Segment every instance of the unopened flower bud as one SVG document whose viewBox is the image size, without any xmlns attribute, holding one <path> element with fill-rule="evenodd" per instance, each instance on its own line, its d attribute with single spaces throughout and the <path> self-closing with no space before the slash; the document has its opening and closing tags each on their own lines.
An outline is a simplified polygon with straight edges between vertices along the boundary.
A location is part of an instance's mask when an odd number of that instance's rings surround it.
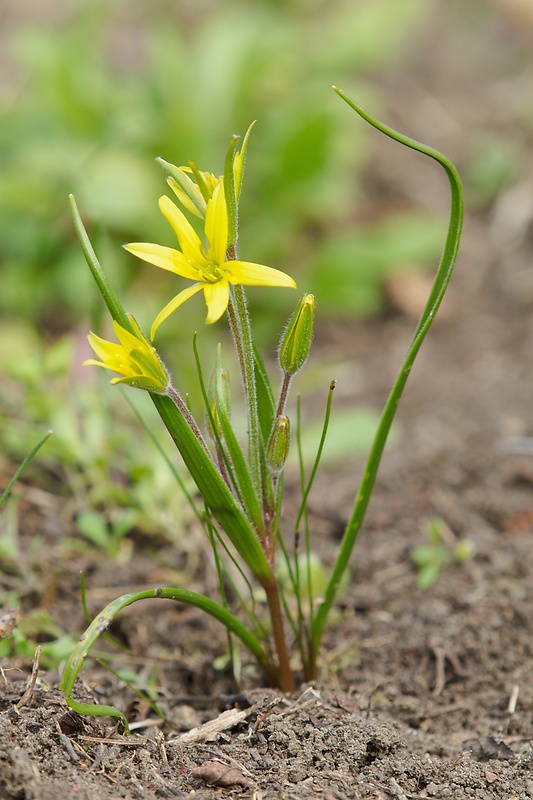
<svg viewBox="0 0 533 800">
<path fill-rule="evenodd" d="M 301 369 L 308 357 L 313 336 L 313 330 L 315 299 L 313 294 L 305 294 L 290 319 L 281 340 L 279 351 L 279 362 L 285 373 L 294 374 Z"/>
<path fill-rule="evenodd" d="M 273 474 L 277 475 L 282 471 L 285 465 L 288 455 L 290 443 L 290 422 L 288 416 L 283 415 L 276 417 L 267 447 L 267 463 Z"/>
</svg>

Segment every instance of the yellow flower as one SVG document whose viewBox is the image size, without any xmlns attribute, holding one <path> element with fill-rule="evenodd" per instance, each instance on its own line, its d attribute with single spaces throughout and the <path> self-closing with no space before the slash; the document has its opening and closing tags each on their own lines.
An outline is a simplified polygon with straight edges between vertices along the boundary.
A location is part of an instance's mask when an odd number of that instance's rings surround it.
<svg viewBox="0 0 533 800">
<path fill-rule="evenodd" d="M 133 243 L 124 246 L 126 250 L 149 263 L 196 282 L 183 290 L 170 301 L 157 316 L 152 326 L 150 335 L 153 340 L 157 329 L 175 310 L 196 293 L 203 290 L 208 311 L 206 323 L 214 323 L 223 315 L 228 305 L 230 284 L 296 287 L 295 281 L 289 276 L 278 270 L 259 264 L 237 260 L 225 261 L 228 242 L 228 218 L 223 181 L 219 180 L 214 189 L 212 197 L 207 201 L 204 227 L 207 246 L 203 246 L 201 240 L 178 207 L 166 195 L 160 198 L 158 206 L 175 231 L 181 250 L 150 243 Z"/>
<path fill-rule="evenodd" d="M 113 326 L 120 343 L 109 342 L 90 332 L 87 339 L 95 353 L 101 360 L 89 359 L 85 361 L 83 365 L 97 365 L 111 370 L 123 377 L 116 377 L 111 380 L 111 384 L 124 383 L 135 387 L 162 394 L 165 393 L 170 383 L 169 375 L 154 349 L 143 335 L 133 316 L 128 315 L 135 332 L 135 336 L 114 321 Z"/>
</svg>

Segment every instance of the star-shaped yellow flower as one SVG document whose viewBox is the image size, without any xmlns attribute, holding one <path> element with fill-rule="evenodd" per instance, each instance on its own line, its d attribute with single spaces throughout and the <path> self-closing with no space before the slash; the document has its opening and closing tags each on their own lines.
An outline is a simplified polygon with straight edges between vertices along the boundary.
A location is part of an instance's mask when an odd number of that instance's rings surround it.
<svg viewBox="0 0 533 800">
<path fill-rule="evenodd" d="M 223 315 L 228 305 L 230 284 L 296 287 L 295 281 L 289 276 L 278 270 L 259 264 L 237 260 L 226 261 L 226 253 L 228 245 L 228 217 L 223 183 L 221 179 L 215 187 L 211 198 L 207 201 L 204 227 L 207 243 L 205 247 L 186 217 L 168 197 L 164 196 L 159 199 L 159 208 L 175 231 L 181 250 L 150 243 L 133 243 L 124 246 L 126 250 L 149 263 L 195 282 L 172 299 L 157 316 L 153 323 L 150 335 L 153 339 L 158 328 L 175 310 L 196 293 L 203 290 L 208 311 L 206 323 L 214 323 Z"/>
<path fill-rule="evenodd" d="M 106 341 L 92 332 L 88 336 L 88 341 L 95 353 L 101 360 L 89 359 L 85 361 L 83 365 L 96 365 L 116 372 L 120 377 L 116 377 L 111 380 L 111 384 L 124 383 L 139 388 L 162 394 L 166 391 L 170 383 L 170 379 L 165 367 L 159 358 L 155 350 L 145 338 L 134 318 L 129 314 L 130 321 L 136 334 L 135 336 L 115 321 L 113 324 L 119 343 Z"/>
</svg>

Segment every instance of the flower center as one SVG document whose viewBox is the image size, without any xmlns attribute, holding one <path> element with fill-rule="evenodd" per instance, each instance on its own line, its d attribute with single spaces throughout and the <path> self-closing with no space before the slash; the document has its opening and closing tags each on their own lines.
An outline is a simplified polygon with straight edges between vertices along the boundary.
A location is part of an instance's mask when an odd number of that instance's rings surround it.
<svg viewBox="0 0 533 800">
<path fill-rule="evenodd" d="M 226 273 L 219 265 L 211 263 L 206 268 L 201 271 L 201 281 L 208 283 L 215 283 L 225 278 Z"/>
</svg>

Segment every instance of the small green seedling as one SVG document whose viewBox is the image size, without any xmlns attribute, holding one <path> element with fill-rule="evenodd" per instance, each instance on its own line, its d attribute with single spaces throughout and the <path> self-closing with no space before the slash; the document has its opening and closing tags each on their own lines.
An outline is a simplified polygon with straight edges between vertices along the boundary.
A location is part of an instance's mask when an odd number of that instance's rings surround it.
<svg viewBox="0 0 533 800">
<path fill-rule="evenodd" d="M 451 531 L 440 517 L 434 517 L 429 521 L 427 530 L 428 544 L 418 546 L 412 549 L 410 555 L 413 562 L 417 568 L 417 586 L 421 589 L 431 588 L 437 581 L 441 569 L 445 566 L 452 563 L 464 563 L 472 559 L 474 552 L 474 546 L 470 540 L 466 539 L 457 540 Z"/>
</svg>

